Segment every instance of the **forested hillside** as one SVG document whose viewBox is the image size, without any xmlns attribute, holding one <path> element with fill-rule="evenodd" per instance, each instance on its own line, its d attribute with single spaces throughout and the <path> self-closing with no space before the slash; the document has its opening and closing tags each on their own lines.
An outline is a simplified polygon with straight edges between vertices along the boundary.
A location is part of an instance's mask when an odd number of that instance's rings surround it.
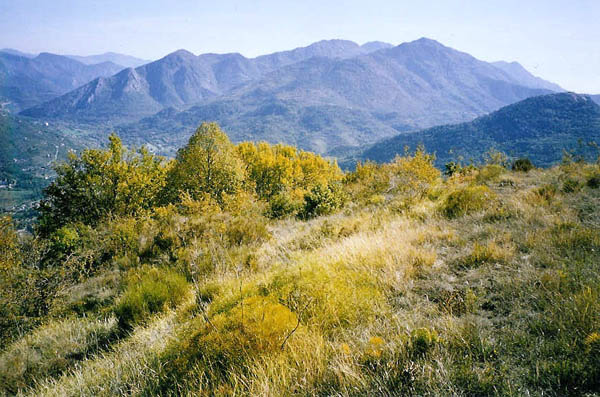
<svg viewBox="0 0 600 397">
<path fill-rule="evenodd" d="M 344 174 L 336 163 L 290 146 L 246 142 L 234 145 L 216 123 L 203 123 L 172 161 L 125 145 L 113 134 L 106 149 L 86 149 L 56 166 L 57 177 L 46 190 L 33 235 L 18 235 L 9 217 L 0 219 L 0 394 L 41 396 L 190 395 L 318 396 L 323 395 L 597 395 L 600 391 L 600 164 L 566 157 L 561 164 L 549 169 L 534 169 L 526 158 L 509 164 L 504 154 L 491 151 L 487 164 L 452 168 L 444 177 L 434 165 L 435 157 L 420 148 L 381 164 L 367 162 Z"/>
<path fill-rule="evenodd" d="M 587 96 L 570 93 L 559 93 L 529 98 L 467 123 L 440 126 L 383 140 L 371 146 L 355 157 L 383 162 L 389 161 L 409 147 L 413 150 L 419 145 L 423 145 L 429 150 L 436 153 L 438 166 L 442 167 L 448 162 L 460 160 L 464 162 L 482 162 L 488 149 L 494 148 L 506 153 L 513 158 L 528 157 L 538 166 L 548 167 L 560 162 L 564 151 L 593 161 L 599 155 L 598 144 L 600 140 L 600 106 Z"/>
</svg>

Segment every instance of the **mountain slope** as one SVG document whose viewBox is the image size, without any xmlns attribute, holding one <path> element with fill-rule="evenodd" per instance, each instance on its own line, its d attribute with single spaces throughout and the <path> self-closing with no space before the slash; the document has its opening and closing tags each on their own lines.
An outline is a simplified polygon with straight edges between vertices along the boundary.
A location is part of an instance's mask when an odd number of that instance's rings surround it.
<svg viewBox="0 0 600 397">
<path fill-rule="evenodd" d="M 469 55 L 446 47 L 432 40 L 422 39 L 392 48 L 348 59 L 312 58 L 280 69 L 257 81 L 243 87 L 234 93 L 234 97 L 253 96 L 273 96 L 283 100 L 300 100 L 311 105 L 331 104 L 347 107 L 359 107 L 370 111 L 400 112 L 406 123 L 417 127 L 430 126 L 444 122 L 466 120 L 530 96 L 547 92 L 538 88 L 518 85 L 510 75 L 487 63 L 477 60 Z"/>
<path fill-rule="evenodd" d="M 420 144 L 424 144 L 426 149 L 436 153 L 438 166 L 459 158 L 480 160 L 485 152 L 492 148 L 502 151 L 513 157 L 528 157 L 538 166 L 547 166 L 560 161 L 563 149 L 574 149 L 590 158 L 599 155 L 595 149 L 585 144 L 592 141 L 600 143 L 600 107 L 587 96 L 570 93 L 560 93 L 531 98 L 503 108 L 486 116 L 481 117 L 471 122 L 454 125 L 440 126 L 409 134 L 405 134 L 381 141 L 364 151 L 358 158 L 383 162 L 391 160 L 396 154 L 402 154 L 406 146 L 413 149 Z"/>
<path fill-rule="evenodd" d="M 35 57 L 31 58 L 0 52 L 0 98 L 8 109 L 15 110 L 27 108 L 66 93 L 90 81 L 99 76 L 110 76 L 123 68 L 119 65 L 109 62 L 92 65 L 85 65 L 79 62 L 63 56 L 47 53 L 42 53 Z"/>
<path fill-rule="evenodd" d="M 30 120 L 6 113 L 0 113 L 0 177 L 0 213 L 6 210 L 27 210 L 29 204 L 41 197 L 41 191 L 52 179 L 55 174 L 52 168 L 53 161 L 65 159 L 69 150 L 77 149 L 82 146 L 78 139 L 56 127 L 40 121 Z"/>
<path fill-rule="evenodd" d="M 294 144 L 306 149 L 324 153 L 337 146 L 356 146 L 371 143 L 384 137 L 419 128 L 471 119 L 527 97 L 550 92 L 546 90 L 518 85 L 516 79 L 494 66 L 430 40 L 419 41 L 350 58 L 313 57 L 281 68 L 256 81 L 241 86 L 225 96 L 177 113 L 174 109 L 126 126 L 120 129 L 125 138 L 135 134 L 137 144 L 145 141 L 159 146 L 168 154 L 184 143 L 195 126 L 206 120 L 219 121 L 235 140 L 257 139 Z M 217 113 L 206 110 L 214 108 L 224 110 Z M 279 109 L 276 116 L 269 113 L 274 109 Z M 263 111 L 267 113 L 262 117 L 255 117 Z M 168 141 L 171 147 L 164 146 Z"/>
<path fill-rule="evenodd" d="M 195 127 L 205 120 L 217 121 L 234 142 L 247 141 L 264 141 L 293 144 L 303 149 L 323 153 L 332 147 L 341 145 L 354 146 L 396 134 L 410 127 L 393 124 L 393 115 L 372 113 L 361 109 L 353 109 L 332 105 L 313 106 L 290 100 L 281 100 L 274 98 L 259 100 L 247 98 L 242 100 L 221 100 L 195 106 L 181 112 L 173 108 L 169 108 L 135 123 L 120 126 L 116 128 L 117 133 L 129 143 L 148 145 L 161 154 L 172 155 L 187 142 Z"/>
<path fill-rule="evenodd" d="M 106 62 L 111 62 L 120 65 L 124 67 L 137 67 L 152 61 L 142 59 L 129 55 L 111 52 L 106 52 L 106 53 L 94 55 L 85 56 L 71 55 L 65 55 L 70 58 L 78 61 L 87 65 L 91 65 Z"/>
<path fill-rule="evenodd" d="M 256 80 L 268 73 L 284 66 L 317 56 L 336 58 L 346 58 L 369 52 L 355 43 L 342 40 L 330 40 L 315 43 L 309 46 L 249 59 L 237 53 L 227 54 L 204 54 L 197 56 L 185 50 L 179 50 L 160 59 L 132 70 L 126 71 L 107 79 L 98 79 L 85 86 L 43 105 L 28 110 L 24 114 L 35 117 L 75 118 L 93 121 L 97 119 L 105 120 L 136 119 L 153 114 L 164 107 L 175 107 L 180 108 L 218 96 L 245 83 Z"/>
<path fill-rule="evenodd" d="M 522 65 L 517 62 L 511 62 L 499 61 L 497 62 L 493 62 L 492 64 L 509 74 L 518 84 L 531 87 L 546 89 L 559 92 L 564 91 L 561 87 L 556 84 L 547 81 L 533 75 L 525 69 Z"/>
<path fill-rule="evenodd" d="M 4 49 L 0 49 L 0 53 L 7 53 L 13 55 L 29 58 L 34 58 L 38 55 L 35 54 L 27 53 L 14 49 L 10 48 L 2 48 Z"/>
<path fill-rule="evenodd" d="M 139 132 L 145 129 L 149 144 L 157 141 L 184 142 L 189 132 L 206 119 L 205 108 L 229 106 L 226 117 L 221 114 L 217 120 L 225 125 L 234 137 L 262 138 L 296 144 L 306 149 L 324 152 L 335 146 L 365 144 L 399 132 L 453 122 L 469 120 L 525 98 L 551 92 L 544 88 L 548 84 L 524 72 L 514 76 L 498 67 L 442 45 L 434 40 L 421 39 L 394 47 L 384 43 L 367 43 L 362 46 L 346 40 L 321 41 L 305 47 L 249 59 L 239 54 L 205 54 L 197 56 L 182 49 L 159 60 L 134 69 L 127 69 L 109 78 L 100 78 L 65 95 L 23 112 L 27 116 L 100 123 L 125 124 L 124 133 L 133 132 L 137 138 L 143 137 Z M 294 110 L 274 117 L 259 118 L 252 114 L 266 106 L 277 107 L 282 103 Z M 301 114 L 318 109 L 324 120 L 306 127 Z M 174 133 L 185 133 L 182 137 L 166 137 Z M 146 117 L 137 127 L 131 123 Z M 165 113 L 150 117 L 165 109 L 170 109 Z"/>
</svg>

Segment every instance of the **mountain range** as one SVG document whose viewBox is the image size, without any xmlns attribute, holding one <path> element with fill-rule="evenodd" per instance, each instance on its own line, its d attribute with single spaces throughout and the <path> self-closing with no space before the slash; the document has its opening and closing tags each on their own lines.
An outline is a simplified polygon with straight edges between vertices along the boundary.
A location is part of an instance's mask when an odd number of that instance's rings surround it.
<svg viewBox="0 0 600 397">
<path fill-rule="evenodd" d="M 345 40 L 321 41 L 305 47 L 249 59 L 239 54 L 204 54 L 197 56 L 185 50 L 176 51 L 159 60 L 138 67 L 125 69 L 110 77 L 100 77 L 64 95 L 21 112 L 25 116 L 114 126 L 127 140 L 154 145 L 164 153 L 170 154 L 185 142 L 194 128 L 204 120 L 219 121 L 234 140 L 255 139 L 292 143 L 303 148 L 323 153 L 337 146 L 356 146 L 404 132 L 446 123 L 466 121 L 528 97 L 561 90 L 558 86 L 533 76 L 517 64 L 495 64 L 484 62 L 432 40 L 424 38 L 397 46 L 379 42 L 361 45 Z"/>
<path fill-rule="evenodd" d="M 96 64 L 88 65 L 64 56 L 47 53 L 43 53 L 32 57 L 20 55 L 13 53 L 0 51 L 0 102 L 2 107 L 15 112 L 44 102 L 66 93 L 100 76 L 111 76 L 124 67 L 108 61 Z"/>
<path fill-rule="evenodd" d="M 557 85 L 534 76 L 516 62 L 485 62 L 426 38 L 396 46 L 379 41 L 361 45 L 345 40 L 327 40 L 291 50 L 250 58 L 235 53 L 195 55 L 185 50 L 178 50 L 158 60 L 133 68 L 124 68 L 110 61 L 87 65 L 83 62 L 105 61 L 100 58 L 79 61 L 68 57 L 45 53 L 37 55 L 0 51 L 0 92 L 4 105 L 0 112 L 0 182 L 5 184 L 16 179 L 18 188 L 6 189 L 0 204 L 4 207 L 36 199 L 52 174 L 50 165 L 53 160 L 65 158 L 67 150 L 102 144 L 109 132 L 116 131 L 127 144 L 146 145 L 154 152 L 173 156 L 186 142 L 194 129 L 203 121 L 218 121 L 234 142 L 249 140 L 287 143 L 338 158 L 343 167 L 351 167 L 356 160 L 388 161 L 407 147 L 413 149 L 420 144 L 437 154 L 437 166 L 459 159 L 479 161 L 488 149 L 496 148 L 514 157 L 527 155 L 540 167 L 560 161 L 562 149 L 575 149 L 591 158 L 594 149 L 584 143 L 600 140 L 599 95 L 586 96 L 565 92 Z"/>
<path fill-rule="evenodd" d="M 351 165 L 355 159 L 383 162 L 392 160 L 396 155 L 404 153 L 406 147 L 413 151 L 418 145 L 424 145 L 426 150 L 436 154 L 436 164 L 441 168 L 445 163 L 462 158 L 464 162 L 480 162 L 488 150 L 492 148 L 504 152 L 513 158 L 524 157 L 530 158 L 536 166 L 548 166 L 560 162 L 564 149 L 583 156 L 590 160 L 596 160 L 600 154 L 598 147 L 593 143 L 600 143 L 600 107 L 590 96 L 571 93 L 558 93 L 529 98 L 467 123 L 439 126 L 407 134 L 401 134 L 389 139 L 383 140 L 369 147 L 350 161 L 346 159 L 342 164 Z"/>
<path fill-rule="evenodd" d="M 124 54 L 117 53 L 113 52 L 108 52 L 101 54 L 84 56 L 74 55 L 64 55 L 67 57 L 78 61 L 87 65 L 91 65 L 106 62 L 111 62 L 118 65 L 122 66 L 123 68 L 128 67 L 137 67 L 147 63 L 152 62 L 151 61 Z"/>
<path fill-rule="evenodd" d="M 141 59 L 130 55 L 112 52 L 107 52 L 105 53 L 85 56 L 77 55 L 61 55 L 76 60 L 87 65 L 91 65 L 106 62 L 111 62 L 124 67 L 137 67 L 150 62 L 149 60 Z M 34 58 L 40 54 L 27 53 L 11 48 L 0 49 L 0 53 L 5 53 L 30 58 Z"/>
</svg>

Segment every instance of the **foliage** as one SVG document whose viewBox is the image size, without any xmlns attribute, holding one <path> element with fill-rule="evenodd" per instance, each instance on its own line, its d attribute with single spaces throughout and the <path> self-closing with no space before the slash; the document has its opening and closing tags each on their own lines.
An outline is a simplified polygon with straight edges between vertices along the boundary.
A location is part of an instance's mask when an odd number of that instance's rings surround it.
<svg viewBox="0 0 600 397">
<path fill-rule="evenodd" d="M 393 194 L 400 197 L 408 203 L 421 199 L 441 175 L 440 171 L 434 166 L 435 156 L 427 153 L 423 147 L 419 146 L 412 155 L 406 147 L 404 156 L 396 156 L 391 163 L 380 165 L 373 162 L 358 163 L 355 170 L 345 176 L 344 183 L 352 198 L 361 202 L 366 203 L 374 200 L 376 202 L 382 200 L 374 196 L 389 195 Z"/>
<path fill-rule="evenodd" d="M 335 162 L 331 162 L 318 155 L 289 146 L 281 145 L 270 145 L 265 142 L 256 143 L 246 142 L 236 145 L 236 150 L 245 165 L 249 179 L 254 185 L 256 194 L 261 198 L 266 200 L 286 190 L 292 191 L 297 189 L 306 190 L 316 185 L 336 180 L 341 177 L 341 172 Z"/>
<path fill-rule="evenodd" d="M 531 161 L 527 158 L 521 158 L 516 160 L 515 160 L 512 166 L 513 171 L 528 172 L 534 168 L 534 167 Z"/>
<path fill-rule="evenodd" d="M 303 219 L 309 219 L 318 216 L 327 215 L 342 207 L 345 201 L 345 196 L 340 184 L 336 183 L 330 183 L 326 185 L 315 185 L 304 197 L 304 203 L 303 207 L 299 213 L 299 217 Z"/>
<path fill-rule="evenodd" d="M 596 189 L 600 188 L 600 174 L 596 174 L 598 175 L 593 175 L 589 177 L 586 183 L 588 187 L 593 188 L 591 189 Z"/>
<path fill-rule="evenodd" d="M 144 148 L 132 152 L 124 148 L 119 138 L 115 135 L 111 135 L 108 149 L 85 149 L 79 157 L 71 153 L 66 161 L 55 166 L 57 177 L 45 191 L 45 197 L 41 202 L 39 208 L 40 215 L 38 228 L 41 234 L 47 235 L 69 223 L 78 222 L 88 225 L 95 225 L 109 214 L 122 216 L 135 215 L 156 205 L 159 191 L 163 188 L 167 168 L 162 159 L 151 154 Z"/>
<path fill-rule="evenodd" d="M 505 168 L 499 165 L 493 164 L 488 164 L 479 169 L 476 178 L 477 182 L 482 183 L 496 181 L 506 170 Z"/>
<path fill-rule="evenodd" d="M 445 215 L 451 218 L 457 217 L 476 211 L 484 209 L 494 198 L 494 194 L 487 186 L 475 185 L 460 188 L 450 193 L 445 200 L 442 208 Z"/>
<path fill-rule="evenodd" d="M 498 166 L 503 168 L 507 168 L 509 164 L 508 156 L 504 153 L 498 150 L 492 148 L 484 154 L 484 160 L 485 164 Z"/>
<path fill-rule="evenodd" d="M 391 176 L 386 165 L 380 165 L 371 161 L 358 162 L 354 171 L 347 173 L 344 177 L 343 182 L 345 186 L 345 190 L 348 191 L 353 201 L 358 201 L 362 202 L 370 200 L 372 196 L 381 196 L 385 193 L 389 193 Z"/>
<path fill-rule="evenodd" d="M 287 338 L 298 325 L 297 316 L 286 307 L 269 298 L 261 296 L 252 296 L 245 299 L 229 310 L 215 315 L 210 318 L 196 319 L 180 337 L 181 342 L 172 343 L 165 352 L 162 359 L 171 362 L 170 366 L 164 370 L 158 385 L 152 389 L 152 393 L 163 393 L 172 389 L 178 384 L 195 383 L 185 379 L 190 377 L 189 371 L 197 367 L 204 372 L 205 383 L 208 388 L 219 389 L 225 383 L 231 382 L 229 375 L 234 371 L 238 371 L 252 358 L 262 354 L 274 353 L 281 349 Z"/>
<path fill-rule="evenodd" d="M 215 200 L 221 204 L 223 193 L 234 194 L 241 188 L 244 177 L 243 165 L 235 154 L 234 147 L 227 136 L 216 123 L 205 123 L 199 127 L 190 139 L 187 145 L 178 151 L 174 164 L 167 177 L 167 184 L 164 195 L 169 202 L 177 201 L 182 193 L 186 192 L 194 199 L 200 198 L 203 193 L 208 193 Z"/>
<path fill-rule="evenodd" d="M 392 191 L 398 192 L 412 200 L 423 198 L 428 188 L 441 176 L 440 172 L 434 165 L 435 155 L 427 154 L 423 146 L 419 146 L 413 155 L 409 154 L 408 148 L 405 148 L 405 155 L 396 157 L 389 165 L 391 179 L 390 183 Z"/>
<path fill-rule="evenodd" d="M 0 216 L 0 273 L 3 274 L 12 271 L 20 262 L 20 254 L 19 250 L 20 246 L 18 239 L 18 237 L 11 218 L 7 216 Z"/>
<path fill-rule="evenodd" d="M 181 395 L 488 395 L 597 394 L 600 390 L 598 353 L 600 325 L 600 247 L 598 190 L 583 186 L 598 170 L 598 164 L 575 163 L 528 173 L 512 171 L 497 164 L 467 167 L 442 180 L 425 151 L 408 153 L 391 164 L 364 163 L 345 176 L 331 163 L 316 157 L 305 162 L 314 166 L 302 170 L 302 153 L 283 146 L 243 144 L 229 147 L 242 165 L 243 177 L 234 192 L 177 192 L 177 199 L 129 215 L 106 214 L 93 225 L 72 220 L 46 235 L 17 233 L 8 217 L 0 221 L 0 307 L 1 331 L 0 374 L 3 385 L 37 395 Z M 577 181 L 578 188 L 566 194 L 563 187 L 568 180 Z M 340 208 L 347 199 L 353 203 L 334 214 L 320 216 Z M 300 219 L 270 220 L 294 214 Z"/>
</svg>

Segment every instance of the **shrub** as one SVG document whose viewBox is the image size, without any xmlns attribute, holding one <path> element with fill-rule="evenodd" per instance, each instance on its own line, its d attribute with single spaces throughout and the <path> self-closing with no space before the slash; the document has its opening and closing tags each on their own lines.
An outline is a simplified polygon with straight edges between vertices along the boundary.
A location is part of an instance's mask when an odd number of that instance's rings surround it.
<svg viewBox="0 0 600 397">
<path fill-rule="evenodd" d="M 458 217 L 474 211 L 482 210 L 495 198 L 495 194 L 486 186 L 479 186 L 477 185 L 461 188 L 449 194 L 444 203 L 442 208 L 445 215 L 450 218 Z"/>
<path fill-rule="evenodd" d="M 339 184 L 333 183 L 325 185 L 317 185 L 308 193 L 304 197 L 304 204 L 299 216 L 302 219 L 308 219 L 332 213 L 343 206 L 345 199 L 344 194 Z"/>
<path fill-rule="evenodd" d="M 412 330 L 408 339 L 408 348 L 411 353 L 416 356 L 423 356 L 435 346 L 440 340 L 438 334 L 435 330 L 427 328 L 417 328 L 419 329 Z"/>
<path fill-rule="evenodd" d="M 191 136 L 187 145 L 178 151 L 174 164 L 167 176 L 165 188 L 163 194 L 164 202 L 174 202 L 179 200 L 182 193 L 186 192 L 196 200 L 206 193 L 210 194 L 213 199 L 221 203 L 222 193 L 234 194 L 241 188 L 245 174 L 244 165 L 235 152 L 235 148 L 227 136 L 216 123 L 203 122 L 198 128 L 195 133 Z"/>
<path fill-rule="evenodd" d="M 134 325 L 143 322 L 151 315 L 162 311 L 169 307 L 173 308 L 184 299 L 190 288 L 185 278 L 171 270 L 155 268 L 151 268 L 129 274 L 128 287 L 124 294 L 117 302 L 114 310 L 119 322 L 120 328 L 129 329 Z"/>
<path fill-rule="evenodd" d="M 444 166 L 444 175 L 450 177 L 459 172 L 461 167 L 459 163 L 452 161 L 447 163 Z"/>
<path fill-rule="evenodd" d="M 527 158 L 522 158 L 515 160 L 515 161 L 512 166 L 512 170 L 515 171 L 524 172 L 528 172 L 534 168 L 534 167 L 531 161 Z"/>
<path fill-rule="evenodd" d="M 485 263 L 489 263 L 504 262 L 512 256 L 513 252 L 513 248 L 510 246 L 502 246 L 493 241 L 490 241 L 486 244 L 474 243 L 471 253 L 462 260 L 462 265 L 468 268 L 477 267 Z"/>
<path fill-rule="evenodd" d="M 167 167 L 162 158 L 153 155 L 143 148 L 136 151 L 125 149 L 117 135 L 111 135 L 108 150 L 86 149 L 80 155 L 70 154 L 68 160 L 55 166 L 57 177 L 44 191 L 44 197 L 39 206 L 40 213 L 38 231 L 47 235 L 67 224 L 74 222 L 80 222 L 86 225 L 95 225 L 110 213 L 114 215 L 134 215 L 155 205 L 159 192 L 164 186 Z"/>
<path fill-rule="evenodd" d="M 378 195 L 387 191 L 390 186 L 390 175 L 388 167 L 369 161 L 364 163 L 358 162 L 354 171 L 346 174 L 343 181 L 346 189 L 354 200 L 362 200 L 368 198 L 373 195 Z"/>
<path fill-rule="evenodd" d="M 404 156 L 398 156 L 387 166 L 390 171 L 390 190 L 402 194 L 412 200 L 422 198 L 430 187 L 441 175 L 440 171 L 434 166 L 435 156 L 431 154 L 426 154 L 424 147 L 418 147 L 414 155 L 410 155 L 407 150 Z"/>
<path fill-rule="evenodd" d="M 4 271 L 9 272 L 20 263 L 20 246 L 18 236 L 11 218 L 7 216 L 0 216 L 0 276 Z"/>
<path fill-rule="evenodd" d="M 541 199 L 547 202 L 549 202 L 556 196 L 557 190 L 556 186 L 552 184 L 547 184 L 538 188 L 534 191 L 535 195 Z"/>
<path fill-rule="evenodd" d="M 191 323 L 177 342 L 172 343 L 163 355 L 162 360 L 171 363 L 164 370 L 160 380 L 160 390 L 169 390 L 186 382 L 187 374 L 194 368 L 202 370 L 209 387 L 214 388 L 228 383 L 228 375 L 245 371 L 250 361 L 256 356 L 281 350 L 287 338 L 291 336 L 294 329 L 299 325 L 297 316 L 286 307 L 269 297 L 252 296 L 221 312 L 210 317 L 198 318 Z"/>
<path fill-rule="evenodd" d="M 499 165 L 495 164 L 488 164 L 479 170 L 477 175 L 476 180 L 480 183 L 497 180 L 500 175 L 505 172 L 505 168 Z"/>
<path fill-rule="evenodd" d="M 70 226 L 63 226 L 54 232 L 51 237 L 52 245 L 52 249 L 58 254 L 68 254 L 77 246 L 80 241 L 80 237 L 77 228 Z"/>
<path fill-rule="evenodd" d="M 586 183 L 589 188 L 595 189 L 600 188 L 600 174 L 590 176 Z"/>
<path fill-rule="evenodd" d="M 292 274 L 287 271 L 275 274 L 270 281 L 261 287 L 265 294 L 276 297 L 288 307 L 300 309 L 306 307 L 303 317 L 307 323 L 317 324 L 322 333 L 331 333 L 340 332 L 345 328 L 357 325 L 366 318 L 373 317 L 387 308 L 383 293 L 378 287 L 377 283 L 372 274 L 348 268 L 341 263 L 331 265 L 335 272 L 320 264 L 312 264 L 302 268 L 301 274 Z"/>
<path fill-rule="evenodd" d="M 339 180 L 342 176 L 338 165 L 316 154 L 299 150 L 295 147 L 283 145 L 271 145 L 265 142 L 254 143 L 244 142 L 236 146 L 236 152 L 242 160 L 247 171 L 247 179 L 259 198 L 269 201 L 275 196 L 285 191 L 292 191 L 298 189 L 305 192 L 317 184 L 326 184 L 332 181 Z"/>
<path fill-rule="evenodd" d="M 228 311 L 217 314 L 211 320 L 212 326 L 218 330 L 223 330 L 224 334 L 209 327 L 208 332 L 197 335 L 199 345 L 205 345 L 204 352 L 205 356 L 222 353 L 237 355 L 242 352 L 255 353 L 275 350 L 281 347 L 286 337 L 297 324 L 297 316 L 286 307 L 268 297 L 254 296 L 245 299 Z"/>
<path fill-rule="evenodd" d="M 579 191 L 581 188 L 581 184 L 575 179 L 571 178 L 567 178 L 563 183 L 562 190 L 563 192 L 568 193 L 573 193 Z"/>
<path fill-rule="evenodd" d="M 295 214 L 299 211 L 302 206 L 301 200 L 296 200 L 287 192 L 282 192 L 275 195 L 269 200 L 269 204 L 268 215 L 271 218 L 276 219 L 283 218 Z"/>
</svg>

